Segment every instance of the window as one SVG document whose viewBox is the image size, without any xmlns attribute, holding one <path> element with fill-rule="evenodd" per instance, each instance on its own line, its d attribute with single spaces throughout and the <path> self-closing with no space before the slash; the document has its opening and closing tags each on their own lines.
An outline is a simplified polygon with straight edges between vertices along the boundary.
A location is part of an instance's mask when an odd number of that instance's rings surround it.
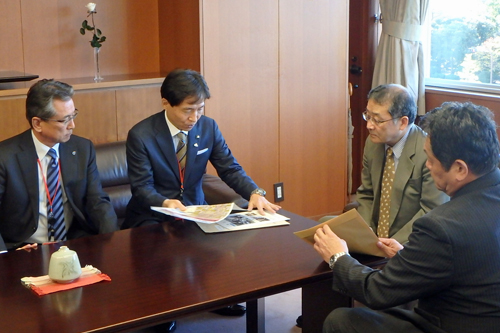
<svg viewBox="0 0 500 333">
<path fill-rule="evenodd" d="M 500 93 L 500 0 L 433 0 L 430 5 L 427 20 L 429 27 L 427 35 L 428 39 L 424 46 L 426 50 L 426 85 L 486 92 Z"/>
</svg>

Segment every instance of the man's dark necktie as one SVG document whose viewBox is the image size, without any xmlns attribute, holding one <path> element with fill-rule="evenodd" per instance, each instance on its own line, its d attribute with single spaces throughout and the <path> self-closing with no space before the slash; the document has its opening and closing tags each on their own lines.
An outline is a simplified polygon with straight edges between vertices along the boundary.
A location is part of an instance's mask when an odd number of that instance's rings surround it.
<svg viewBox="0 0 500 333">
<path fill-rule="evenodd" d="M 177 158 L 179 162 L 180 168 L 182 170 L 184 170 L 186 162 L 186 153 L 187 149 L 186 142 L 187 137 L 185 133 L 181 132 L 180 132 L 176 135 L 179 140 L 176 151 Z"/>
<path fill-rule="evenodd" d="M 48 194 L 51 198 L 52 202 L 48 200 L 47 205 L 47 210 L 49 237 L 49 241 L 66 240 L 66 230 L 64 220 L 64 218 L 62 191 L 59 179 L 59 165 L 56 152 L 52 147 L 47 154 L 52 158 L 47 168 L 47 182 Z"/>
</svg>

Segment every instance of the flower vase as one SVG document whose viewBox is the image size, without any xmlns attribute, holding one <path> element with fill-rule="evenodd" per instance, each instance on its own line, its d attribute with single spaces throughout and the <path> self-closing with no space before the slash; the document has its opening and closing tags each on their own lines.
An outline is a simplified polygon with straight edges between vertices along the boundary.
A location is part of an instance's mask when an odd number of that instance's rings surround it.
<svg viewBox="0 0 500 333">
<path fill-rule="evenodd" d="M 100 74 L 100 70 L 99 57 L 100 48 L 99 47 L 95 47 L 93 48 L 94 52 L 94 61 L 95 73 L 94 80 L 95 82 L 99 82 L 103 80 L 103 79 Z"/>
</svg>

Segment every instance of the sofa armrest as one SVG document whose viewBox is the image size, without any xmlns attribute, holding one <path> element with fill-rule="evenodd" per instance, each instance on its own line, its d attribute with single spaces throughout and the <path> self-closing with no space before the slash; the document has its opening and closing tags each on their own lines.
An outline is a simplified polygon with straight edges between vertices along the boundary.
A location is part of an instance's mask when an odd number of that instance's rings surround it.
<svg viewBox="0 0 500 333">
<path fill-rule="evenodd" d="M 203 176 L 203 180 L 202 184 L 206 202 L 211 205 L 216 204 L 228 203 L 233 202 L 237 205 L 242 208 L 248 208 L 248 201 L 242 197 L 238 194 L 217 176 L 206 174 Z"/>
<path fill-rule="evenodd" d="M 343 212 L 344 213 L 352 209 L 357 209 L 359 207 L 359 203 L 357 201 L 353 201 L 349 203 L 344 207 Z"/>
</svg>

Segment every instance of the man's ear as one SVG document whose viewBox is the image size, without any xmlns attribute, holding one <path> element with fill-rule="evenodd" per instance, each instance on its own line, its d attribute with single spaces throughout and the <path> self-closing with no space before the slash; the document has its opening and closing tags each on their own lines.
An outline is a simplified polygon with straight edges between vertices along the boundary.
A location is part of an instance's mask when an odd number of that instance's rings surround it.
<svg viewBox="0 0 500 333">
<path fill-rule="evenodd" d="M 31 120 L 31 124 L 34 131 L 35 130 L 37 132 L 41 132 L 42 128 L 41 127 L 41 122 L 42 122 L 41 118 L 37 117 L 33 117 Z"/>
<path fill-rule="evenodd" d="M 400 118 L 401 123 L 400 124 L 400 130 L 402 130 L 406 129 L 409 124 L 409 118 L 406 116 L 404 116 Z"/>
<path fill-rule="evenodd" d="M 169 102 L 164 98 L 160 99 L 162 100 L 162 105 L 164 109 L 167 109 L 168 106 L 170 106 Z"/>
<path fill-rule="evenodd" d="M 465 180 L 469 174 L 468 166 L 467 165 L 463 160 L 457 159 L 452 165 L 455 175 L 455 179 L 459 182 L 461 182 Z"/>
</svg>

